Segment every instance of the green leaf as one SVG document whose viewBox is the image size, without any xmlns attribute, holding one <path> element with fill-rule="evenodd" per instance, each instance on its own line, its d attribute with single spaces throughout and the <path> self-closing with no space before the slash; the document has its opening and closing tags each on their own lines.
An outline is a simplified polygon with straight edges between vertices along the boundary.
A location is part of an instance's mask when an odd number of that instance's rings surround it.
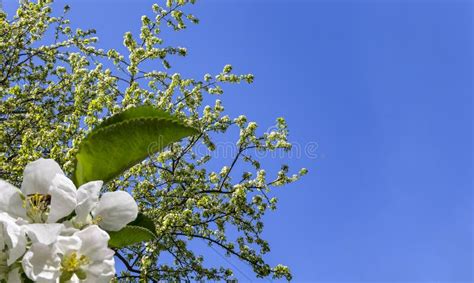
<svg viewBox="0 0 474 283">
<path fill-rule="evenodd" d="M 80 144 L 76 159 L 75 169 L 73 173 L 73 180 L 77 187 L 87 182 L 97 180 L 109 181 L 134 165 L 142 161 L 149 156 L 163 149 L 164 147 L 185 137 L 197 134 L 197 130 L 186 125 L 177 118 L 167 113 L 149 106 L 143 106 L 129 109 L 104 121 L 103 123 L 89 133 Z"/>
<path fill-rule="evenodd" d="M 151 240 L 158 236 L 156 232 L 156 228 L 154 222 L 144 214 L 139 213 L 136 219 L 130 223 L 125 227 L 119 231 L 113 232 L 109 232 L 110 238 L 109 242 L 109 246 L 115 248 L 120 248 L 141 242 Z"/>
<path fill-rule="evenodd" d="M 114 232 L 108 232 L 110 236 L 109 247 L 116 248 L 122 248 L 128 246 L 145 241 L 148 241 L 153 239 L 156 237 L 154 233 L 146 228 L 138 226 L 127 225 L 122 229 L 118 231 Z"/>
<path fill-rule="evenodd" d="M 137 217 L 135 220 L 128 224 L 128 225 L 133 226 L 139 226 L 147 229 L 152 232 L 155 236 L 157 236 L 156 229 L 156 227 L 152 219 L 151 219 L 142 213 L 138 213 Z"/>
<path fill-rule="evenodd" d="M 137 106 L 139 107 L 130 108 L 122 112 L 112 116 L 101 123 L 98 128 L 102 128 L 117 123 L 126 121 L 131 119 L 144 118 L 163 118 L 180 122 L 179 119 L 164 111 L 159 110 L 151 106 Z"/>
</svg>

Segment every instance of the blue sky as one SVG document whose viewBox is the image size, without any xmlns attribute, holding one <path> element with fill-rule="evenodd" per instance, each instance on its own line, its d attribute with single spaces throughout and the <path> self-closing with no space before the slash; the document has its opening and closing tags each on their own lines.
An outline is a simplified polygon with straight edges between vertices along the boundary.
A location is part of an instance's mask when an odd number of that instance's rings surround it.
<svg viewBox="0 0 474 283">
<path fill-rule="evenodd" d="M 263 1 L 229 1 L 203 0 L 192 9 L 202 22 L 181 34 L 171 36 L 168 42 L 188 47 L 189 57 L 176 62 L 174 70 L 189 76 L 201 77 L 205 72 L 218 73 L 225 64 L 233 64 L 236 72 L 256 74 L 255 84 L 230 87 L 222 99 L 229 115 L 244 113 L 264 129 L 272 124 L 276 117 L 284 116 L 290 125 L 290 139 L 303 148 L 317 144 L 310 157 L 267 158 L 266 163 L 272 170 L 285 160 L 292 168 L 307 167 L 311 172 L 299 182 L 276 190 L 280 209 L 266 217 L 266 237 L 270 242 L 273 251 L 266 257 L 271 264 L 284 263 L 291 267 L 296 282 L 473 282 L 473 137 L 473 4 L 469 1 L 428 0 L 354 1 Z M 138 31 L 140 15 L 148 12 L 152 1 L 70 1 L 73 23 L 78 26 L 97 28 L 101 47 L 112 47 L 121 44 L 123 31 Z M 237 277 L 243 281 L 255 280 L 248 266 L 231 259 L 229 264 L 202 245 L 203 252 L 214 262 L 235 266 Z M 6 9 L 13 6 L 13 1 L 3 0 Z"/>
</svg>

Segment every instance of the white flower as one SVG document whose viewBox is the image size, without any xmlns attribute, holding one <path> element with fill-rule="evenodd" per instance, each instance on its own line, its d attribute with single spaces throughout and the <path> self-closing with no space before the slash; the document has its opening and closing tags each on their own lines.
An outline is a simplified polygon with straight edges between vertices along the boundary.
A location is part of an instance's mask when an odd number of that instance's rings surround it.
<svg viewBox="0 0 474 283">
<path fill-rule="evenodd" d="M 39 242 L 32 244 L 29 250 L 27 251 L 22 260 L 22 266 L 26 276 L 30 279 L 36 282 L 57 282 L 59 277 L 59 270 L 61 259 L 59 258 L 57 249 L 55 245 L 46 245 Z"/>
<path fill-rule="evenodd" d="M 127 225 L 127 224 L 136 219 L 138 212 L 138 207 L 135 201 L 131 195 L 124 191 L 106 192 L 99 199 L 98 194 L 103 182 L 97 181 L 95 182 L 91 182 L 80 187 L 77 192 L 77 198 L 76 216 L 74 220 L 79 226 L 92 223 L 96 223 L 102 228 L 108 231 L 118 231 Z"/>
<path fill-rule="evenodd" d="M 103 183 L 102 181 L 97 181 L 93 182 L 90 182 L 80 187 L 77 192 L 77 205 L 75 209 L 76 214 L 75 221 L 79 223 L 86 223 L 91 221 L 90 217 L 90 213 L 97 205 L 99 201 L 99 193 Z"/>
<path fill-rule="evenodd" d="M 4 213 L 0 213 L 0 280 L 7 280 L 7 282 L 21 282 L 18 268 L 12 267 L 12 264 L 18 260 L 24 253 L 26 249 L 26 237 L 20 226 L 15 223 L 15 219 Z"/>
<path fill-rule="evenodd" d="M 0 236 L 0 250 L 4 251 L 6 246 L 8 255 L 7 264 L 10 265 L 23 255 L 26 249 L 26 239 L 25 234 L 21 227 L 15 223 L 15 219 L 11 217 L 5 213 L 0 213 L 0 221 L 1 225 Z"/>
<path fill-rule="evenodd" d="M 0 192 L 1 190 L 0 199 L 0 211 L 8 213 L 11 216 L 16 218 L 19 217 L 26 219 L 26 212 L 23 206 L 24 202 L 24 197 L 20 190 L 5 181 L 0 179 Z"/>
<path fill-rule="evenodd" d="M 64 224 L 54 223 L 50 223 L 40 224 L 34 223 L 36 224 L 27 224 L 23 226 L 23 228 L 33 243 L 40 243 L 45 245 L 49 245 L 55 243 L 58 237 L 64 228 Z"/>
<path fill-rule="evenodd" d="M 109 235 L 103 230 L 118 231 L 137 218 L 138 207 L 132 196 L 124 191 L 108 192 L 99 197 L 103 181 L 92 181 L 81 186 L 77 189 L 71 180 L 67 178 L 57 163 L 50 159 L 39 159 L 25 166 L 21 190 L 1 179 L 0 180 L 0 282 L 22 282 L 21 276 L 25 276 L 36 282 L 109 282 L 115 274 L 113 251 L 108 248 Z M 73 219 L 69 217 L 75 213 Z"/>
<path fill-rule="evenodd" d="M 123 228 L 127 224 L 136 219 L 138 212 L 138 207 L 135 201 L 131 195 L 123 191 L 117 191 L 113 192 L 107 192 L 102 195 L 96 208 L 92 212 L 93 217 L 99 221 L 99 226 L 108 231 L 117 231 Z"/>
<path fill-rule="evenodd" d="M 33 244 L 30 249 L 23 258 L 22 263 L 23 269 L 27 277 L 37 282 L 105 282 L 109 282 L 115 274 L 113 251 L 107 247 L 109 236 L 107 233 L 94 224 L 84 229 L 75 233 L 71 236 L 59 236 L 55 243 L 48 245 L 38 242 Z"/>
<path fill-rule="evenodd" d="M 0 210 L 8 213 L 13 217 L 20 217 L 33 223 L 53 223 L 72 213 L 76 205 L 76 189 L 72 181 L 68 179 L 55 161 L 42 158 L 28 164 L 25 168 L 21 187 L 21 191 L 5 181 L 0 180 L 0 190 L 2 190 L 2 194 L 0 194 Z"/>
<path fill-rule="evenodd" d="M 24 219 L 31 223 L 54 223 L 69 215 L 75 210 L 76 214 L 75 223 L 80 227 L 96 223 L 102 228 L 109 231 L 118 231 L 137 217 L 138 207 L 132 196 L 123 191 L 107 192 L 99 199 L 99 194 L 103 181 L 93 181 L 85 184 L 77 189 L 70 179 L 68 179 L 55 161 L 41 158 L 29 164 L 25 167 L 21 191 L 7 182 L 0 180 L 0 211 L 6 212 L 12 216 Z"/>
<path fill-rule="evenodd" d="M 54 160 L 50 159 L 45 159 L 41 158 L 37 160 L 30 163 L 25 167 L 23 175 L 23 179 L 21 187 L 21 190 L 25 195 L 36 194 L 36 193 L 45 195 L 49 192 L 52 181 L 57 174 L 64 175 L 64 173 L 59 166 Z"/>
<path fill-rule="evenodd" d="M 75 209 L 80 212 L 87 210 L 83 215 L 88 214 L 97 205 L 98 199 L 98 194 L 102 185 L 102 181 L 95 181 L 84 184 L 77 190 L 72 181 L 66 177 L 56 162 L 50 159 L 42 159 L 42 158 L 28 164 L 25 168 L 21 187 L 21 191 L 12 185 L 0 179 L 0 190 L 3 192 L 0 195 L 0 211 L 6 212 L 13 217 L 18 217 L 26 220 L 31 223 L 54 223 L 71 214 Z M 76 209 L 77 201 L 79 201 L 79 208 Z"/>
</svg>

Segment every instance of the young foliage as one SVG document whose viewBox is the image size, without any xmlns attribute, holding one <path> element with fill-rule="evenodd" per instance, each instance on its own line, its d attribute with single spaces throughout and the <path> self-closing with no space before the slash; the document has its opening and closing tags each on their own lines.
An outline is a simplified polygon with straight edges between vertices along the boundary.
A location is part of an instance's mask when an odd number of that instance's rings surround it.
<svg viewBox="0 0 474 283">
<path fill-rule="evenodd" d="M 122 172 L 168 145 L 190 135 L 197 134 L 197 130 L 184 124 L 178 119 L 162 111 L 156 109 L 150 106 L 139 107 L 131 108 L 104 121 L 95 128 L 83 139 L 78 147 L 79 149 L 76 155 L 76 162 L 73 174 L 75 184 L 79 186 L 90 181 L 97 180 L 102 180 L 106 182 L 119 176 Z"/>
</svg>

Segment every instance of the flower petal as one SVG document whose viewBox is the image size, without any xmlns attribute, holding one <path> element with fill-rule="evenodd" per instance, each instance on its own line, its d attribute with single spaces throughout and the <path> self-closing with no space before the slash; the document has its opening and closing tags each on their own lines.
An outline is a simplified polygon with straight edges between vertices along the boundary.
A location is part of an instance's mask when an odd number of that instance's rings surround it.
<svg viewBox="0 0 474 283">
<path fill-rule="evenodd" d="M 54 160 L 50 159 L 45 159 L 41 158 L 37 160 L 30 163 L 25 167 L 23 175 L 23 181 L 21 187 L 21 191 L 26 195 L 33 194 L 37 193 L 46 195 L 49 191 L 49 188 L 52 183 L 53 178 L 58 174 L 64 175 L 64 174 L 59 165 Z"/>
<path fill-rule="evenodd" d="M 57 239 L 60 233 L 64 226 L 61 224 L 56 223 L 52 224 L 42 224 L 37 223 L 33 224 L 29 224 L 24 226 L 28 236 L 34 242 L 32 243 L 38 242 L 47 245 L 54 243 Z"/>
<path fill-rule="evenodd" d="M 18 259 L 22 257 L 26 250 L 27 241 L 25 236 L 24 236 L 22 232 L 17 238 L 16 242 L 17 241 L 16 245 L 12 246 L 9 251 L 9 257 L 6 264 L 10 265 L 17 261 Z"/>
<path fill-rule="evenodd" d="M 15 268 L 9 272 L 7 282 L 10 283 L 22 283 L 22 281 L 20 273 L 20 268 Z"/>
<path fill-rule="evenodd" d="M 79 253 L 88 257 L 93 261 L 102 261 L 106 259 L 112 258 L 114 254 L 113 250 L 109 249 L 107 245 L 110 238 L 108 234 L 104 230 L 100 229 L 97 225 L 92 225 L 74 234 L 75 236 L 79 237 L 82 243 L 80 248 Z"/>
<path fill-rule="evenodd" d="M 132 196 L 126 192 L 122 191 L 117 191 L 113 192 L 107 192 L 102 195 L 96 208 L 93 212 L 93 216 L 99 220 L 99 226 L 108 231 L 117 231 L 123 228 L 127 224 L 136 219 L 138 212 L 138 207 Z"/>
<path fill-rule="evenodd" d="M 55 245 L 58 249 L 58 252 L 64 255 L 68 253 L 70 251 L 76 251 L 80 249 L 81 245 L 81 240 L 79 237 L 72 235 L 74 236 L 69 236 L 63 237 L 65 236 L 59 236 L 57 241 Z"/>
<path fill-rule="evenodd" d="M 0 178 L 0 211 L 9 213 L 13 217 L 17 217 L 26 218 L 26 211 L 23 206 L 23 201 L 24 197 L 19 189 L 5 181 Z"/>
<path fill-rule="evenodd" d="M 25 254 L 22 260 L 22 266 L 26 276 L 30 279 L 36 282 L 56 282 L 59 276 L 60 272 L 60 266 L 61 260 L 57 253 L 56 247 L 42 244 L 43 243 L 34 243 L 31 247 Z"/>
<path fill-rule="evenodd" d="M 67 220 L 61 223 L 61 224 L 65 225 L 61 231 L 60 235 L 63 236 L 72 236 L 75 232 L 79 231 L 79 229 L 75 227 L 71 220 Z"/>
<path fill-rule="evenodd" d="M 26 250 L 26 243 L 27 243 L 25 234 L 23 230 L 20 226 L 15 223 L 15 219 L 11 217 L 5 213 L 0 213 L 0 223 L 2 223 L 3 229 L 3 234 L 5 238 L 6 244 L 8 247 L 8 255 L 7 264 L 10 265 L 23 255 Z"/>
<path fill-rule="evenodd" d="M 79 187 L 77 191 L 77 206 L 75 210 L 76 212 L 76 221 L 81 222 L 85 222 L 88 216 L 98 203 L 99 197 L 99 193 L 103 183 L 102 181 L 93 181 L 85 184 Z"/>
<path fill-rule="evenodd" d="M 76 206 L 76 188 L 72 181 L 65 176 L 57 173 L 52 182 L 50 189 L 51 201 L 50 212 L 47 221 L 49 223 L 54 223 L 63 218 L 67 216 L 73 212 Z"/>
<path fill-rule="evenodd" d="M 86 271 L 87 276 L 83 283 L 108 283 L 114 277 L 115 273 L 115 262 L 113 256 L 111 259 L 105 260 L 101 262 L 97 262 L 89 265 L 87 270 Z"/>
</svg>

